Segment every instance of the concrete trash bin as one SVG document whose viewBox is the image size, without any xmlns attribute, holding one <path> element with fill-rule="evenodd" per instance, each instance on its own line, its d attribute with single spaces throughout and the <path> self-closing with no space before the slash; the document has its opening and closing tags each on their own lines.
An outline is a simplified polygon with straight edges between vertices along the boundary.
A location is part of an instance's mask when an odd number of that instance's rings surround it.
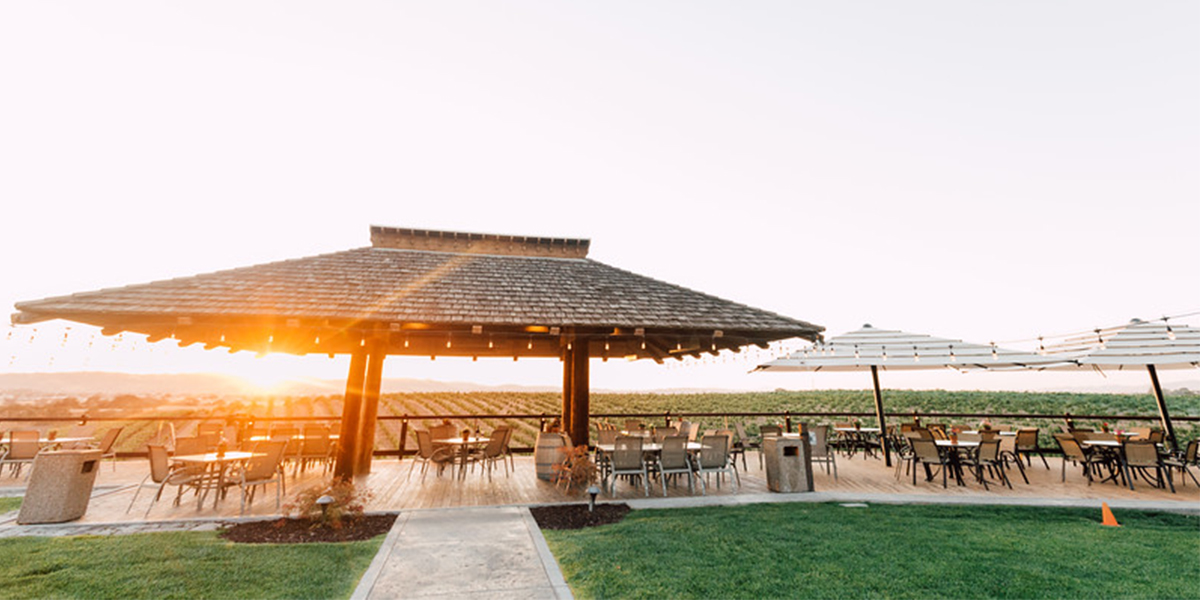
<svg viewBox="0 0 1200 600">
<path fill-rule="evenodd" d="M 768 436 L 763 439 L 762 450 L 765 461 L 768 489 L 773 492 L 793 493 L 813 491 L 813 485 L 810 444 L 807 435 L 786 435 L 782 436 Z"/>
<path fill-rule="evenodd" d="M 42 451 L 35 458 L 26 491 L 17 520 L 17 524 L 57 523 L 79 519 L 85 514 L 103 453 L 98 449 L 85 450 Z"/>
</svg>

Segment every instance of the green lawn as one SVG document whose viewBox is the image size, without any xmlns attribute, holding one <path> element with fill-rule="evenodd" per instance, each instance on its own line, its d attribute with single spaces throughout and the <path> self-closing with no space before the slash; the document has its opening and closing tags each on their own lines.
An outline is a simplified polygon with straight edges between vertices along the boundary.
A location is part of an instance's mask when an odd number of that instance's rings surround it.
<svg viewBox="0 0 1200 600">
<path fill-rule="evenodd" d="M 0 598 L 40 598 L 119 599 L 282 598 L 326 599 L 349 597 L 382 542 L 383 536 L 363 542 L 332 544 L 258 545 L 229 543 L 211 532 L 195 533 L 161 533 L 108 536 L 0 538 Z"/>
<path fill-rule="evenodd" d="M 22 497 L 0 497 L 0 514 L 19 509 L 22 502 Z"/>
<path fill-rule="evenodd" d="M 690 509 L 634 511 L 620 524 L 573 531 L 543 531 L 575 595 L 587 598 L 1200 598 L 1200 518 L 1175 514 L 1115 511 L 1122 528 L 1101 527 L 1099 510 L 1008 507 L 873 505 L 867 508 L 848 508 L 833 504 L 790 503 Z"/>
</svg>

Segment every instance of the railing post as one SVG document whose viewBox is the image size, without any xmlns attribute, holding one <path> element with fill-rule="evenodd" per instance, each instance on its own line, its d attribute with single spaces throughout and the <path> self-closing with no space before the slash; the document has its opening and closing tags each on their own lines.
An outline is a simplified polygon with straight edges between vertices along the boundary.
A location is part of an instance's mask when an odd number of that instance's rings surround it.
<svg viewBox="0 0 1200 600">
<path fill-rule="evenodd" d="M 399 443 L 399 460 L 403 460 L 405 458 L 406 442 L 409 424 L 408 423 L 408 416 L 406 412 L 401 421 L 401 427 Z"/>
<path fill-rule="evenodd" d="M 791 433 L 791 421 L 790 410 L 785 410 L 785 430 L 787 433 Z"/>
</svg>

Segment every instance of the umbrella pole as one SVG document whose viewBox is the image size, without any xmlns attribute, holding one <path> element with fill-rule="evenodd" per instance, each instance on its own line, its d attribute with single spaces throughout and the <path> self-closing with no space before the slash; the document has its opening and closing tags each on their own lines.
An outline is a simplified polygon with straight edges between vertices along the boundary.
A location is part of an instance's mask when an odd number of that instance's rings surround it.
<svg viewBox="0 0 1200 600">
<path fill-rule="evenodd" d="M 1157 374 L 1156 367 L 1150 363 L 1147 367 L 1152 382 L 1153 390 L 1164 429 L 1173 451 L 1178 451 L 1178 444 Z"/>
<path fill-rule="evenodd" d="M 885 459 L 885 465 L 889 467 L 892 466 L 887 441 L 887 434 L 882 401 L 882 397 L 876 365 L 871 365 L 871 373 L 873 382 L 874 400 L 876 413 L 880 430 L 880 440 Z"/>
</svg>

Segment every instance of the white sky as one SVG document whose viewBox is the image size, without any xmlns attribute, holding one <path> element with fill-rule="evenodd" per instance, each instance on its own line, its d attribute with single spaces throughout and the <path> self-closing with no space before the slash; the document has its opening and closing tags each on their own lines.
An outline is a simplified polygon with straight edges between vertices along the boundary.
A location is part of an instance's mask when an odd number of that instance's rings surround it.
<svg viewBox="0 0 1200 600">
<path fill-rule="evenodd" d="M 1200 310 L 1197 234 L 1200 217 L 1200 4 L 1193 2 L 355 2 L 9 2 L 0 6 L 0 304 L 369 245 L 368 225 L 590 238 L 598 261 L 823 325 L 832 336 L 865 323 L 984 343 L 1072 331 Z M 272 380 L 289 375 L 343 378 L 346 362 L 167 350 L 102 352 L 84 327 L 61 345 L 61 330 L 43 326 L 28 344 L 26 327 L 4 341 L 0 372 L 60 370 L 227 371 Z M 614 362 L 594 365 L 593 386 L 638 389 L 666 387 L 791 388 L 866 386 L 858 375 L 746 374 L 758 356 L 683 369 Z M 386 376 L 557 385 L 561 370 L 554 361 L 392 360 Z M 885 386 L 1019 389 L 1115 385 L 1098 377 L 934 373 L 890 377 Z"/>
</svg>

